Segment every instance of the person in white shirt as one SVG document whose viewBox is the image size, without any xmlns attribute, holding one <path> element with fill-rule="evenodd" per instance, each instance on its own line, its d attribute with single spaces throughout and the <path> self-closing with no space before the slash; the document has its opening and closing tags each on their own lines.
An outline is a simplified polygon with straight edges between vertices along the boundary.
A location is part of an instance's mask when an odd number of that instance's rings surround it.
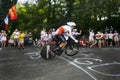
<svg viewBox="0 0 120 80">
<path fill-rule="evenodd" d="M 108 45 L 109 37 L 108 39 L 109 35 L 107 31 L 106 31 L 104 35 L 105 37 L 105 45 L 108 46 L 109 44 Z"/>
<path fill-rule="evenodd" d="M 46 32 L 44 28 L 43 29 L 40 33 L 40 39 L 43 40 L 46 34 Z"/>
<path fill-rule="evenodd" d="M 57 35 L 54 35 L 58 38 L 57 39 L 56 43 L 57 41 L 55 49 L 53 51 L 59 50 L 61 48 L 66 45 L 66 41 L 70 38 L 75 42 L 78 43 L 78 40 L 76 39 L 75 38 L 72 34 L 72 30 L 76 25 L 76 23 L 74 22 L 67 22 L 67 25 L 63 25 L 58 28 L 55 33 Z"/>
<path fill-rule="evenodd" d="M 110 46 L 113 46 L 113 34 L 111 30 L 110 33 L 108 35 L 109 42 Z"/>
<path fill-rule="evenodd" d="M 7 37 L 6 31 L 2 31 L 1 33 L 2 39 L 1 37 L 2 42 L 2 46 L 5 47 L 6 47 L 7 43 L 6 45 Z"/>
<path fill-rule="evenodd" d="M 55 28 L 53 28 L 52 31 L 52 38 L 54 41 L 54 36 L 56 35 L 55 30 Z"/>
<path fill-rule="evenodd" d="M 15 47 L 19 45 L 18 44 L 19 33 L 18 29 L 14 29 L 16 30 L 13 32 L 14 44 Z"/>
<path fill-rule="evenodd" d="M 89 42 L 90 44 L 94 43 L 95 40 L 94 39 L 95 33 L 94 35 L 94 30 L 89 29 Z"/>
<path fill-rule="evenodd" d="M 77 30 L 78 29 L 73 29 L 72 34 L 75 38 L 82 33 L 82 31 L 81 29 L 79 33 Z"/>
</svg>

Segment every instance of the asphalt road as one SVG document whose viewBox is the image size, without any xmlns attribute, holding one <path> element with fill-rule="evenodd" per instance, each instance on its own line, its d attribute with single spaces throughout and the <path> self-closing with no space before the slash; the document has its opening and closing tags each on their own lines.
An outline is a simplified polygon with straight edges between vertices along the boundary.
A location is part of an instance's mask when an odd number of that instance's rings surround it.
<svg viewBox="0 0 120 80">
<path fill-rule="evenodd" d="M 60 56 L 56 56 L 54 59 L 50 60 L 46 60 L 42 59 L 37 48 L 33 47 L 22 49 L 20 50 L 16 48 L 12 48 L 8 47 L 6 48 L 0 48 L 0 80 L 120 80 L 120 47 L 112 48 L 114 47 L 106 48 L 100 48 L 102 49 L 94 48 L 91 49 L 87 48 L 81 48 L 78 54 L 72 57 L 67 56 L 64 54 L 63 54 Z"/>
</svg>

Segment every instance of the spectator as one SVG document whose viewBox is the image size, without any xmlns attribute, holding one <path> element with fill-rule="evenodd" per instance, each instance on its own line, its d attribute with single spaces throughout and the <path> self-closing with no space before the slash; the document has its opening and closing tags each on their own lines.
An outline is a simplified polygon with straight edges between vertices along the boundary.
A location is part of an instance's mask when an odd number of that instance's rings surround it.
<svg viewBox="0 0 120 80">
<path fill-rule="evenodd" d="M 95 34 L 96 38 L 96 39 L 98 43 L 98 47 L 101 48 L 101 40 L 103 36 L 103 33 L 102 33 L 98 31 L 96 35 Z"/>
<path fill-rule="evenodd" d="M 113 39 L 114 37 L 115 46 L 119 46 L 119 34 L 116 29 L 115 32 L 113 35 L 114 36 Z"/>
<path fill-rule="evenodd" d="M 18 37 L 19 33 L 18 29 L 14 29 L 16 30 L 13 32 L 14 44 L 15 47 L 18 46 Z"/>
<path fill-rule="evenodd" d="M 34 41 L 34 46 L 40 46 L 38 45 L 38 41 L 37 37 Z"/>
<path fill-rule="evenodd" d="M 80 41 L 78 42 L 80 42 L 80 46 L 83 47 L 87 47 L 88 42 L 87 41 L 85 37 L 87 36 L 85 35 L 83 35 L 81 39 L 80 37 Z"/>
<path fill-rule="evenodd" d="M 95 40 L 94 39 L 94 34 L 95 36 L 94 31 L 94 30 L 89 29 L 89 44 L 93 44 Z"/>
<path fill-rule="evenodd" d="M 52 30 L 49 30 L 48 33 L 48 40 L 51 41 L 53 40 Z"/>
<path fill-rule="evenodd" d="M 5 47 L 6 47 L 7 37 L 6 31 L 3 31 L 1 32 L 2 38 L 1 37 L 2 42 L 2 46 Z"/>
<path fill-rule="evenodd" d="M 109 35 L 107 31 L 106 31 L 104 35 L 105 37 L 105 45 L 108 46 L 109 44 L 108 45 L 109 38 L 108 40 Z"/>
<path fill-rule="evenodd" d="M 23 48 L 24 50 L 24 33 L 21 31 L 19 31 L 18 40 L 19 38 L 18 43 L 18 47 L 19 49 Z"/>
<path fill-rule="evenodd" d="M 53 27 L 52 32 L 52 37 L 54 40 L 55 33 L 55 29 Z"/>
<path fill-rule="evenodd" d="M 108 35 L 109 42 L 110 46 L 113 46 L 113 34 L 111 30 L 110 33 Z"/>
<path fill-rule="evenodd" d="M 73 29 L 72 34 L 75 38 L 82 33 L 82 30 L 79 31 L 81 32 L 77 32 L 77 29 Z"/>
<path fill-rule="evenodd" d="M 43 40 L 46 33 L 45 29 L 43 27 L 43 29 L 40 34 L 40 39 Z"/>
<path fill-rule="evenodd" d="M 106 36 L 102 31 L 101 33 L 101 47 L 105 47 L 105 40 Z"/>
<path fill-rule="evenodd" d="M 33 37 L 31 32 L 29 32 L 28 37 L 28 44 L 30 47 L 33 43 Z"/>
<path fill-rule="evenodd" d="M 9 46 L 12 47 L 14 46 L 14 41 L 11 37 L 8 41 Z"/>
<path fill-rule="evenodd" d="M 109 28 L 107 26 L 105 29 L 105 32 L 109 32 Z"/>
<path fill-rule="evenodd" d="M 28 46 L 29 36 L 30 35 L 26 32 L 25 31 L 24 38 L 24 46 Z"/>
<path fill-rule="evenodd" d="M 114 29 L 111 25 L 110 27 L 110 31 L 113 33 L 114 33 Z"/>
</svg>

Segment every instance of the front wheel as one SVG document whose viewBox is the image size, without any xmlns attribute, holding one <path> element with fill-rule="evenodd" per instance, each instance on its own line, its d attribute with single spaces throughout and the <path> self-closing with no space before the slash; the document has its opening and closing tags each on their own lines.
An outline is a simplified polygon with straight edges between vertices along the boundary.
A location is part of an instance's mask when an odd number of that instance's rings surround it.
<svg viewBox="0 0 120 80">
<path fill-rule="evenodd" d="M 76 55 L 79 51 L 79 46 L 76 44 L 72 45 L 70 45 L 66 47 L 65 52 L 66 55 L 68 56 L 72 56 Z"/>
<path fill-rule="evenodd" d="M 44 59 L 48 60 L 52 59 L 57 55 L 55 53 L 51 51 L 51 45 L 47 45 L 43 46 L 43 47 L 41 51 L 41 57 Z"/>
</svg>

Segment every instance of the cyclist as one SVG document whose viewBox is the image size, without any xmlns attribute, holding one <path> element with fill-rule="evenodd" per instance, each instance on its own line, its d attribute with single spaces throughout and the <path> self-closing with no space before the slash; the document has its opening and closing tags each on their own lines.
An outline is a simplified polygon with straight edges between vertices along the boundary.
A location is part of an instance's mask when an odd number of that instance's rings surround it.
<svg viewBox="0 0 120 80">
<path fill-rule="evenodd" d="M 53 51 L 57 53 L 59 52 L 56 52 L 58 50 L 64 46 L 65 46 L 66 42 L 66 39 L 67 41 L 69 37 L 77 43 L 78 41 L 78 40 L 74 38 L 72 34 L 72 30 L 76 25 L 76 23 L 74 22 L 67 22 L 67 25 L 60 26 L 57 30 L 56 29 L 55 35 L 56 33 L 55 38 L 57 38 L 57 39 L 56 43 L 57 41 L 55 48 L 54 47 Z"/>
</svg>

